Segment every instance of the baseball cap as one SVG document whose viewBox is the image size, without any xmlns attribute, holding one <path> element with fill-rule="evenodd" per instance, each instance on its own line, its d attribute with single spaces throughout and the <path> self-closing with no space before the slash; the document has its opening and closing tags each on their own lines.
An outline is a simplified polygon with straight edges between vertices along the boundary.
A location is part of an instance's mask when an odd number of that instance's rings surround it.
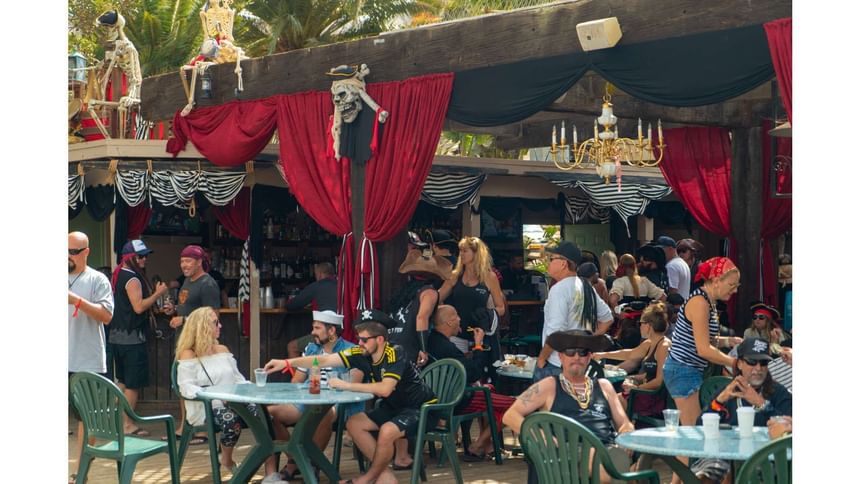
<svg viewBox="0 0 860 484">
<path fill-rule="evenodd" d="M 675 240 L 668 236 L 663 236 L 657 237 L 656 244 L 665 247 L 670 247 L 675 248 L 676 244 Z"/>
<path fill-rule="evenodd" d="M 579 264 L 581 260 L 581 252 L 577 245 L 570 241 L 563 241 L 553 247 L 549 247 L 545 248 L 545 252 L 547 252 L 560 255 L 573 262 Z"/>
<path fill-rule="evenodd" d="M 154 252 L 154 251 L 148 248 L 142 240 L 137 239 L 126 242 L 121 251 L 121 255 L 124 255 L 134 253 L 140 256 L 144 256 Z"/>
<path fill-rule="evenodd" d="M 759 338 L 746 338 L 737 348 L 737 357 L 752 360 L 761 360 L 770 361 L 772 358 L 769 353 L 769 344 L 766 340 Z"/>
</svg>

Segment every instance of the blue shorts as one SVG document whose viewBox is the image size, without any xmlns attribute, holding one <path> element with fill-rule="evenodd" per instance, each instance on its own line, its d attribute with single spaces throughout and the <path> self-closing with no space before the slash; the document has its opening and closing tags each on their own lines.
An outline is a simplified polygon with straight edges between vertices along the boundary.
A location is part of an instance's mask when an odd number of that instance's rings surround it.
<svg viewBox="0 0 860 484">
<path fill-rule="evenodd" d="M 664 383 L 670 395 L 674 398 L 684 398 L 688 397 L 699 390 L 703 382 L 703 376 L 704 370 L 686 365 L 678 362 L 670 357 L 667 357 L 663 367 L 663 375 Z"/>
</svg>

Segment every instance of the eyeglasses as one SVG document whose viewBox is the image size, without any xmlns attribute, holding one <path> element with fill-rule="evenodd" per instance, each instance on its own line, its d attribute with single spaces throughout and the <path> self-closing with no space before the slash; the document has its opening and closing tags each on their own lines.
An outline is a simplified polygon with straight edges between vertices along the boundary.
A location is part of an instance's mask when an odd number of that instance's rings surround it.
<svg viewBox="0 0 860 484">
<path fill-rule="evenodd" d="M 369 340 L 370 340 L 375 338 L 379 336 L 362 337 L 358 336 L 360 337 L 357 337 L 360 342 L 365 343 Z"/>
<path fill-rule="evenodd" d="M 565 260 L 565 258 L 560 256 L 555 256 L 557 257 L 550 257 L 547 259 L 551 262 L 557 260 Z"/>
<path fill-rule="evenodd" d="M 579 348 L 568 348 L 562 352 L 567 356 L 572 356 L 577 355 L 581 357 L 585 357 L 591 355 L 591 350 Z"/>
<path fill-rule="evenodd" d="M 768 365 L 768 361 L 764 360 L 750 360 L 746 358 L 743 358 L 743 360 L 747 365 L 754 366 L 759 365 L 757 366 L 762 366 L 766 367 Z"/>
<path fill-rule="evenodd" d="M 84 248 L 68 249 L 69 256 L 70 255 L 76 256 L 78 255 L 88 248 L 89 247 L 82 247 Z"/>
<path fill-rule="evenodd" d="M 757 320 L 764 320 L 768 318 L 766 317 L 768 316 L 759 314 L 753 316 L 752 319 Z"/>
</svg>

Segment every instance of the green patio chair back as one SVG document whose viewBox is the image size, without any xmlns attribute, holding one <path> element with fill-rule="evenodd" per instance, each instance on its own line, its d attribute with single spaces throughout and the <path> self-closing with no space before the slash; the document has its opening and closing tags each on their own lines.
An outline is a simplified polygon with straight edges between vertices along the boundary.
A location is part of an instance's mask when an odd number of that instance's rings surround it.
<svg viewBox="0 0 860 484">
<path fill-rule="evenodd" d="M 738 473 L 736 484 L 788 484 L 792 483 L 791 460 L 792 437 L 790 435 L 775 440 L 760 449 L 755 453 L 743 464 Z"/>
<path fill-rule="evenodd" d="M 457 427 L 453 425 L 454 421 L 453 409 L 462 398 L 465 390 L 466 380 L 466 372 L 464 366 L 455 359 L 446 358 L 438 360 L 424 368 L 420 375 L 422 379 L 433 391 L 437 399 L 436 403 L 426 403 L 421 406 L 419 424 L 416 439 L 411 483 L 416 484 L 419 478 L 426 480 L 424 469 L 422 463 L 424 442 L 441 442 L 443 451 L 447 456 L 454 471 L 456 482 L 462 484 L 463 481 L 456 452 L 456 444 L 454 437 Z M 445 420 L 443 426 L 437 426 L 437 419 Z M 430 412 L 434 412 L 433 421 L 430 420 Z M 427 429 L 428 424 L 434 425 L 431 429 Z"/>
<path fill-rule="evenodd" d="M 659 484 L 659 474 L 653 470 L 646 470 L 634 472 L 620 472 L 613 463 L 609 453 L 601 441 L 588 429 L 573 419 L 559 414 L 548 412 L 537 412 L 527 416 L 522 425 L 519 438 L 526 456 L 534 466 L 540 483 L 561 483 L 570 484 L 591 483 L 596 484 L 600 482 L 600 468 L 604 467 L 611 478 L 625 481 L 638 480 L 647 480 L 654 484 Z M 592 449 L 594 453 L 592 465 L 588 465 Z"/>
<path fill-rule="evenodd" d="M 119 480 L 121 484 L 131 483 L 135 467 L 139 460 L 161 453 L 168 453 L 172 483 L 179 483 L 179 469 L 174 441 L 163 442 L 123 434 L 123 415 L 126 414 L 136 423 L 164 422 L 169 436 L 174 433 L 174 422 L 172 416 L 168 415 L 145 417 L 138 416 L 130 406 L 122 391 L 111 381 L 93 372 L 80 372 L 73 375 L 70 384 L 70 391 L 72 402 L 82 419 L 84 428 L 82 438 L 84 444 L 80 457 L 76 482 L 80 484 L 85 483 L 92 460 L 96 458 L 116 460 Z M 96 439 L 95 444 L 90 444 L 91 437 Z"/>
<path fill-rule="evenodd" d="M 651 390 L 635 388 L 631 388 L 627 401 L 627 406 L 626 411 L 632 423 L 636 424 L 639 422 L 651 427 L 659 427 L 664 425 L 662 414 L 658 415 L 641 415 L 635 411 L 635 401 L 638 395 L 661 395 L 665 396 L 665 408 L 675 408 L 674 400 L 671 397 L 663 384 L 657 389 Z"/>
<path fill-rule="evenodd" d="M 490 428 L 491 436 L 494 449 L 494 459 L 497 466 L 502 464 L 501 444 L 499 433 L 496 423 L 489 388 L 480 386 L 470 386 L 465 389 L 473 392 L 480 393 L 485 401 L 486 410 L 464 414 L 454 415 L 454 419 L 452 423 L 452 429 L 462 428 L 464 450 L 466 450 L 466 444 L 468 440 L 469 427 L 473 418 L 478 417 L 487 417 Z M 444 464 L 445 454 L 441 454 L 438 463 L 438 468 Z"/>
<path fill-rule="evenodd" d="M 731 382 L 732 378 L 725 376 L 712 376 L 705 379 L 699 390 L 699 399 L 700 405 L 703 410 L 707 408 L 707 407 L 716 395 Z"/>
<path fill-rule="evenodd" d="M 213 481 L 217 483 L 221 482 L 220 468 L 220 464 L 218 456 L 218 445 L 216 441 L 217 430 L 214 424 L 214 419 L 212 409 L 210 402 L 199 399 L 188 399 L 181 395 L 178 385 L 178 361 L 174 360 L 171 367 L 171 388 L 180 400 L 182 405 L 184 400 L 195 401 L 202 401 L 205 413 L 205 421 L 203 425 L 197 426 L 192 425 L 186 420 L 183 424 L 183 430 L 178 451 L 178 460 L 179 468 L 181 469 L 191 440 L 196 433 L 203 431 L 207 432 L 207 438 L 209 450 Z"/>
</svg>

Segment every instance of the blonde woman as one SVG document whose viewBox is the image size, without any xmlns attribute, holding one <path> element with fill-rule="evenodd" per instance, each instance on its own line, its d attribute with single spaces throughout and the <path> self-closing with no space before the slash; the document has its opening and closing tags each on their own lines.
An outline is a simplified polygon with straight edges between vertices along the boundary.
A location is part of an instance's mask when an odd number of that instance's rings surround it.
<svg viewBox="0 0 860 484">
<path fill-rule="evenodd" d="M 461 319 L 460 333 L 450 339 L 464 354 L 468 349 L 469 340 L 473 339 L 467 329 L 476 326 L 483 326 L 488 335 L 493 335 L 492 321 L 498 316 L 505 315 L 505 300 L 497 277 L 492 269 L 492 258 L 485 243 L 477 237 L 466 236 L 458 242 L 459 256 L 451 278 L 446 281 L 439 290 L 440 295 L 439 300 L 455 307 Z M 492 309 L 495 315 L 488 311 L 488 303 L 492 296 Z"/>
<path fill-rule="evenodd" d="M 611 250 L 606 250 L 601 253 L 599 258 L 600 278 L 604 280 L 608 288 L 611 288 L 613 283 L 616 278 L 616 273 L 618 266 L 618 259 L 615 253 Z"/>
<path fill-rule="evenodd" d="M 620 259 L 620 265 L 623 275 L 615 279 L 609 292 L 609 305 L 612 310 L 621 302 L 627 302 L 646 298 L 650 300 L 665 300 L 666 296 L 664 291 L 649 280 L 648 278 L 642 277 L 638 274 L 637 264 L 634 256 L 630 254 L 623 254 Z"/>
<path fill-rule="evenodd" d="M 214 385 L 237 383 L 249 383 L 239 371 L 236 360 L 228 348 L 218 342 L 221 326 L 218 316 L 212 308 L 204 306 L 195 310 L 188 315 L 177 344 L 176 357 L 178 364 L 177 378 L 180 392 L 185 398 L 195 398 L 202 388 Z M 220 432 L 221 453 L 220 464 L 235 474 L 237 465 L 233 458 L 233 452 L 245 423 L 220 400 L 212 400 L 214 423 Z M 194 401 L 184 401 L 187 422 L 195 426 L 204 424 L 205 414 L 202 402 Z M 266 477 L 262 480 L 263 484 L 278 484 L 285 483 L 277 472 L 275 459 L 273 455 L 265 463 Z M 259 415 L 256 405 L 246 404 L 255 415 Z"/>
</svg>

